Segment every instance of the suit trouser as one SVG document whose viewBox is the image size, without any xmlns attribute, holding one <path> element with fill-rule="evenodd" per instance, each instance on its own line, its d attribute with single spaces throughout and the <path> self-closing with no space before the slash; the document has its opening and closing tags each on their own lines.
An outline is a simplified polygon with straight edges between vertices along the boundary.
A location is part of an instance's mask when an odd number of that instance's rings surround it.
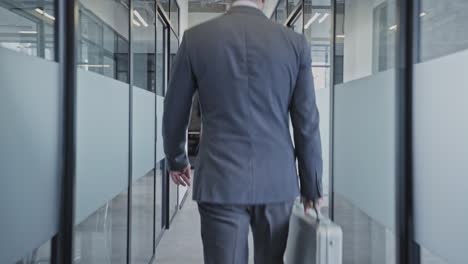
<svg viewBox="0 0 468 264">
<path fill-rule="evenodd" d="M 254 260 L 255 264 L 283 264 L 283 257 L 286 246 L 289 225 L 289 221 L 294 201 L 290 202 L 249 206 L 247 205 L 226 205 L 202 203 L 198 204 L 201 222 L 201 232 L 204 250 L 204 256 L 205 264 L 247 264 L 249 251 L 248 246 L 249 225 L 251 227 L 254 241 Z"/>
</svg>

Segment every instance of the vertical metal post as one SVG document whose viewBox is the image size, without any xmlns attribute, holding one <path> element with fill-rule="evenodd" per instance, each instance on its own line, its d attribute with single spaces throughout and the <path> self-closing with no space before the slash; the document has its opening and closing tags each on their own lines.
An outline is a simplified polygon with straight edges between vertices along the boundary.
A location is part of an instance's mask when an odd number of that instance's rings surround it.
<svg viewBox="0 0 468 264">
<path fill-rule="evenodd" d="M 156 245 L 157 233 L 156 231 L 157 227 L 156 223 L 157 217 L 157 205 L 156 207 L 157 199 L 157 143 L 158 145 L 157 139 L 158 121 L 157 123 L 158 118 L 157 113 L 157 89 L 158 77 L 157 72 L 158 52 L 158 22 L 157 1 L 154 0 L 154 17 L 155 15 L 154 24 L 154 48 L 154 78 L 155 82 L 154 93 L 155 105 L 154 103 L 155 118 L 154 123 L 155 121 L 154 142 L 154 167 L 153 202 L 153 258 L 155 257 L 156 251 Z"/>
<path fill-rule="evenodd" d="M 396 220 L 397 254 L 397 263 L 402 264 L 410 264 L 412 260 L 413 236 L 414 232 L 413 205 L 413 158 L 412 135 L 413 129 L 412 125 L 413 121 L 412 105 L 413 97 L 413 28 L 413 0 L 397 0 L 397 11 L 398 27 L 396 51 L 396 84 L 397 111 L 396 134 L 397 138 L 396 165 L 396 186 L 398 186 L 396 193 Z"/>
<path fill-rule="evenodd" d="M 329 211 L 330 219 L 334 220 L 334 154 L 334 104 L 335 100 L 334 96 L 335 88 L 335 70 L 334 72 L 335 64 L 335 59 L 336 37 L 336 0 L 331 0 L 331 12 L 332 16 L 331 23 L 332 30 L 331 31 L 331 57 L 330 78 L 331 82 L 330 87 L 330 103 L 329 110 L 330 108 L 329 139 L 330 137 L 329 144 Z"/>
<path fill-rule="evenodd" d="M 128 127 L 129 131 L 128 146 L 128 188 L 127 193 L 128 195 L 127 212 L 127 264 L 131 264 L 132 254 L 132 189 L 133 153 L 133 99 L 133 52 L 132 33 L 133 9 L 134 7 L 133 0 L 129 0 L 129 43 L 128 47 L 129 57 L 128 63 L 129 88 L 129 120 Z"/>
<path fill-rule="evenodd" d="M 75 172 L 76 162 L 76 83 L 77 76 L 76 61 L 76 34 L 78 31 L 78 8 L 76 0 L 59 0 L 57 25 L 58 31 L 59 66 L 60 83 L 62 91 L 63 113 L 63 167 L 62 171 L 60 225 L 58 236 L 57 253 L 57 262 L 63 264 L 72 263 L 73 257 L 73 235 L 75 207 L 75 186 L 76 176 Z"/>
</svg>

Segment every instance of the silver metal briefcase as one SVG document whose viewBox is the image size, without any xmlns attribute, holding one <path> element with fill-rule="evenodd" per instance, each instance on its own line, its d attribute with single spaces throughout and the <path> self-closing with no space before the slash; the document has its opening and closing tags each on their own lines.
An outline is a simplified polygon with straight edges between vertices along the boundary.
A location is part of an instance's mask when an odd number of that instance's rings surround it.
<svg viewBox="0 0 468 264">
<path fill-rule="evenodd" d="M 285 264 L 342 264 L 342 242 L 343 234 L 341 228 L 329 219 L 323 216 L 316 210 L 311 210 L 305 214 L 302 203 L 297 199 L 294 205 L 290 221 L 289 233 L 285 255 Z"/>
</svg>

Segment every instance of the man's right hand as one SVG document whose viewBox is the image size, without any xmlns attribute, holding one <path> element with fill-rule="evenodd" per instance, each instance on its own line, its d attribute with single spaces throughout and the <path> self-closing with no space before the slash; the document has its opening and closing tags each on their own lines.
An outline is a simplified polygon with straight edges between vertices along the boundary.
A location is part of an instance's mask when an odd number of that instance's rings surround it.
<svg viewBox="0 0 468 264">
<path fill-rule="evenodd" d="M 320 210 L 322 205 L 323 199 L 321 198 L 315 201 L 315 202 L 306 198 L 302 197 L 301 199 L 303 204 L 304 209 L 304 213 L 308 212 L 306 211 L 312 209 L 315 207 L 319 212 Z"/>
<path fill-rule="evenodd" d="M 170 176 L 175 184 L 185 186 L 190 186 L 191 184 L 190 182 L 192 174 L 191 167 L 189 164 L 186 168 L 181 171 L 170 171 Z"/>
</svg>

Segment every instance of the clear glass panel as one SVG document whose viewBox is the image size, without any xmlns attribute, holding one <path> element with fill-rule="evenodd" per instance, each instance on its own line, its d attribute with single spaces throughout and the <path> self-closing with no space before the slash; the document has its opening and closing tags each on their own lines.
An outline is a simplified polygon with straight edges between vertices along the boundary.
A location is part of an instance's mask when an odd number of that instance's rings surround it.
<svg viewBox="0 0 468 264">
<path fill-rule="evenodd" d="M 128 67 L 129 59 L 129 36 L 129 18 L 128 3 L 124 1 L 102 1 L 80 0 L 79 5 L 79 21 L 80 25 L 78 59 L 78 64 L 79 68 L 94 72 L 115 79 L 125 82 L 129 81 L 129 71 Z M 134 24 L 137 23 L 134 19 Z"/>
<path fill-rule="evenodd" d="M 99 264 L 126 264 L 127 238 L 127 207 L 128 197 L 127 192 L 123 192 L 107 203 L 75 227 L 74 240 L 74 263 L 79 264 L 79 263 L 88 264 L 94 263 Z"/>
<path fill-rule="evenodd" d="M 157 51 L 156 62 L 156 91 L 157 95 L 164 96 L 164 92 L 165 78 L 166 77 L 165 72 L 165 60 L 166 36 L 165 31 L 166 33 L 165 27 L 161 21 L 159 17 L 156 21 L 157 39 L 156 47 Z"/>
<path fill-rule="evenodd" d="M 164 190 L 163 181 L 164 170 L 163 163 L 164 165 L 164 160 L 158 163 L 156 167 L 156 172 L 155 176 L 156 182 L 156 200 L 155 221 L 155 227 L 156 237 L 159 237 L 164 227 L 163 226 L 164 223 L 163 218 L 163 195 L 165 194 Z"/>
<path fill-rule="evenodd" d="M 424 61 L 450 54 L 463 50 L 468 49 L 468 36 L 466 28 L 468 24 L 468 1 L 464 0 L 452 0 L 448 1 L 430 0 L 418 0 L 420 8 L 419 17 L 419 28 L 420 32 L 418 41 L 419 45 L 419 61 Z"/>
<path fill-rule="evenodd" d="M 424 248 L 425 247 L 420 247 L 420 263 L 416 263 L 419 264 L 448 264 L 448 262 L 435 255 L 430 251 Z"/>
<path fill-rule="evenodd" d="M 331 78 L 330 74 L 331 58 L 331 23 L 332 19 L 331 12 L 331 0 L 304 0 L 304 34 L 310 45 L 312 57 L 312 69 L 314 80 L 314 86 L 316 90 L 316 98 L 320 116 L 320 129 L 322 141 L 323 173 L 323 180 L 322 178 L 324 197 L 324 212 L 329 211 L 329 185 L 330 179 L 329 175 L 330 135 L 330 90 Z"/>
<path fill-rule="evenodd" d="M 301 3 L 301 0 L 287 0 L 287 9 L 288 15 L 292 13 L 297 6 Z"/>
<path fill-rule="evenodd" d="M 51 240 L 48 241 L 38 248 L 34 250 L 30 254 L 26 256 L 21 260 L 15 263 L 18 264 L 50 264 L 52 263 L 51 252 Z"/>
<path fill-rule="evenodd" d="M 154 216 L 155 218 L 154 209 L 154 202 L 155 180 L 154 169 L 146 175 L 137 180 L 132 187 L 132 245 L 132 263 L 137 264 L 148 264 L 153 256 L 154 243 Z"/>
<path fill-rule="evenodd" d="M 134 1 L 133 21 L 134 20 L 132 32 L 133 50 L 134 57 L 133 62 L 133 68 L 134 74 L 133 85 L 140 88 L 150 91 L 155 91 L 156 80 L 155 77 L 156 70 L 155 61 L 155 45 L 156 37 L 155 24 L 156 20 L 155 7 L 155 2 L 142 0 L 138 1 Z"/>
<path fill-rule="evenodd" d="M 49 60 L 55 60 L 55 32 L 54 30 L 56 17 L 55 12 L 55 0 L 45 0 L 29 1 L 21 0 L 17 1 L 11 0 L 0 0 L 0 47 L 7 48 L 27 55 L 40 57 Z"/>
<path fill-rule="evenodd" d="M 303 12 L 301 11 L 300 15 L 298 15 L 295 21 L 290 25 L 291 29 L 292 29 L 296 32 L 300 34 L 304 33 L 303 32 L 303 23 L 304 21 Z"/>
<path fill-rule="evenodd" d="M 396 171 L 395 148 L 396 144 L 395 121 L 396 106 L 395 89 L 396 85 L 394 65 L 395 57 L 396 21 L 395 0 L 368 0 L 364 1 L 346 0 L 336 0 L 336 32 L 334 105 L 334 142 L 333 147 L 334 165 L 334 207 L 335 221 L 343 228 L 344 246 L 343 263 L 378 264 L 392 264 L 396 261 L 394 228 L 395 224 L 395 181 Z M 313 34 L 320 32 L 320 19 L 324 25 L 329 18 L 323 19 L 328 10 L 312 10 L 312 17 L 317 13 L 322 13 L 310 25 L 312 33 L 313 52 L 316 63 L 326 62 L 329 55 L 325 47 L 321 47 L 318 39 L 316 43 Z"/>
<path fill-rule="evenodd" d="M 159 3 L 163 9 L 166 13 L 167 14 L 169 14 L 170 8 L 169 9 L 170 3 L 171 0 L 159 0 Z"/>
<path fill-rule="evenodd" d="M 276 12 L 276 22 L 282 24 L 284 24 L 286 21 L 288 16 L 287 9 L 287 4 L 286 0 L 280 0 L 277 7 Z"/>
<path fill-rule="evenodd" d="M 169 209 L 170 217 L 171 217 L 176 213 L 178 205 L 178 186 L 173 183 L 171 179 L 169 182 Z M 179 46 L 179 40 L 173 31 L 170 31 L 170 44 L 169 61 L 171 66 L 173 62 L 177 53 Z"/>
<path fill-rule="evenodd" d="M 178 35 L 179 33 L 179 7 L 176 0 L 171 0 L 170 9 L 170 20 L 173 27 L 173 28 Z"/>
</svg>

